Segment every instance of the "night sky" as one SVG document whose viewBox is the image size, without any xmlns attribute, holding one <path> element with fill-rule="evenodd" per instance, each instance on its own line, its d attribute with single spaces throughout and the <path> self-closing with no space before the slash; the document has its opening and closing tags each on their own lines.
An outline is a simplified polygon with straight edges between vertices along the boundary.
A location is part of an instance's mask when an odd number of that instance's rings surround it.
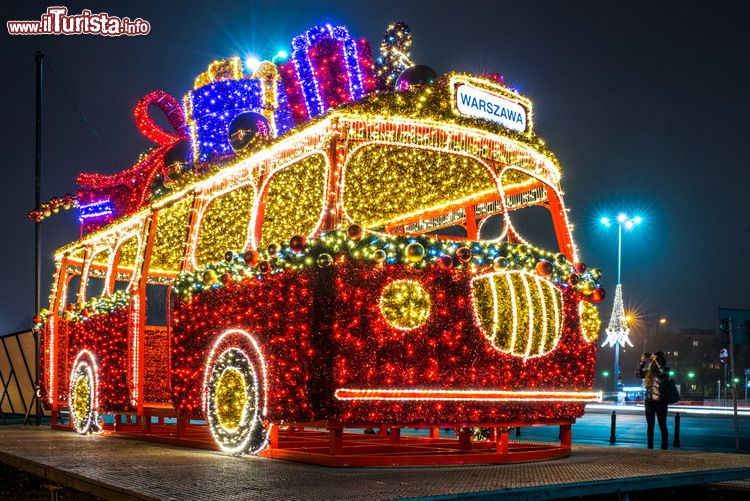
<svg viewBox="0 0 750 501">
<path fill-rule="evenodd" d="M 113 173 L 128 168 L 149 144 L 133 124 L 132 109 L 139 97 L 156 88 L 181 97 L 213 59 L 252 54 L 268 60 L 306 28 L 319 23 L 345 24 L 355 37 L 366 37 L 376 49 L 389 21 L 405 20 L 414 31 L 413 59 L 438 71 L 501 72 L 508 83 L 533 99 L 535 128 L 562 161 L 565 198 L 575 230 L 574 236 L 585 261 L 602 269 L 609 297 L 603 304 L 603 321 L 608 321 L 616 278 L 616 228 L 603 229 L 597 219 L 624 210 L 643 216 L 644 224 L 623 239 L 623 279 L 626 306 L 668 317 L 670 329 L 717 326 L 717 306 L 750 308 L 750 223 L 748 207 L 748 119 L 750 112 L 750 33 L 746 26 L 750 8 L 742 2 L 569 1 L 527 2 L 429 1 L 327 2 L 173 1 L 67 2 L 71 14 L 83 9 L 149 20 L 153 31 L 146 37 L 43 36 L 23 37 L 2 35 L 2 173 L 0 204 L 4 244 L 1 251 L 4 284 L 0 306 L 0 334 L 29 328 L 33 309 L 33 223 L 25 217 L 34 204 L 34 50 L 42 49 L 57 78 L 48 70 L 45 79 L 43 200 L 76 190 L 75 179 L 79 171 Z M 78 236 L 76 214 L 68 211 L 43 221 L 43 305 L 48 297 L 54 250 Z M 50 3 L 2 2 L 2 20 L 37 19 Z"/>
</svg>

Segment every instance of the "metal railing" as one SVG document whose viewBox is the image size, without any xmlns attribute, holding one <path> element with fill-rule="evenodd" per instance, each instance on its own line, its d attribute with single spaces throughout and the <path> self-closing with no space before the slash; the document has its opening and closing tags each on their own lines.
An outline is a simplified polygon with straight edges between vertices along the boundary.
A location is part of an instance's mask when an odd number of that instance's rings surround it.
<svg viewBox="0 0 750 501">
<path fill-rule="evenodd" d="M 0 337 L 0 424 L 33 424 L 36 417 L 35 407 L 37 398 L 35 380 L 37 358 L 35 354 L 35 340 L 31 330 L 13 333 Z"/>
</svg>

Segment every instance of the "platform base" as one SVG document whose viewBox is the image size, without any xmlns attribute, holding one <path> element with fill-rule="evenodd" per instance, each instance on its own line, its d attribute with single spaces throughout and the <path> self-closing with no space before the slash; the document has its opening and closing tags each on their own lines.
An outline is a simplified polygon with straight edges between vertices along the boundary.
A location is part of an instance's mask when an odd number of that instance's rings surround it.
<svg viewBox="0 0 750 501">
<path fill-rule="evenodd" d="M 553 423 L 560 426 L 560 441 L 552 443 L 524 442 L 516 438 L 513 442 L 509 438 L 513 428 L 503 427 L 491 427 L 487 438 L 479 440 L 473 439 L 469 428 L 455 428 L 450 434 L 441 428 L 433 427 L 418 433 L 412 428 L 382 425 L 376 429 L 352 429 L 320 423 L 323 427 L 312 427 L 304 425 L 273 426 L 269 436 L 270 444 L 260 455 L 266 457 L 334 467 L 396 466 L 516 463 L 556 459 L 571 455 L 571 422 Z M 170 417 L 168 411 L 148 411 L 145 416 L 118 414 L 106 421 L 101 435 L 142 440 L 209 450 L 219 450 L 204 422 L 181 417 Z M 71 429 L 64 413 L 53 412 L 52 429 Z"/>
</svg>

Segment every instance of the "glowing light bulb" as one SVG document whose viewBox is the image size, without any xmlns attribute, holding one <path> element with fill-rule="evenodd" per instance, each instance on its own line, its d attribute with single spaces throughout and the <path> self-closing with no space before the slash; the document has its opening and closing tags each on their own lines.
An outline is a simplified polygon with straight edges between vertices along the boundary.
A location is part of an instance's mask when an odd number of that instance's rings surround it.
<svg viewBox="0 0 750 501">
<path fill-rule="evenodd" d="M 611 225 L 610 220 L 610 219 L 606 217 L 602 217 L 600 220 L 600 222 L 604 225 L 608 227 Z"/>
<path fill-rule="evenodd" d="M 245 61 L 245 65 L 249 71 L 255 71 L 259 66 L 260 65 L 260 61 L 257 57 L 253 56 L 248 56 Z"/>
<path fill-rule="evenodd" d="M 618 223 L 625 223 L 628 219 L 627 215 L 624 213 L 620 213 L 619 215 L 618 213 L 617 219 Z"/>
</svg>

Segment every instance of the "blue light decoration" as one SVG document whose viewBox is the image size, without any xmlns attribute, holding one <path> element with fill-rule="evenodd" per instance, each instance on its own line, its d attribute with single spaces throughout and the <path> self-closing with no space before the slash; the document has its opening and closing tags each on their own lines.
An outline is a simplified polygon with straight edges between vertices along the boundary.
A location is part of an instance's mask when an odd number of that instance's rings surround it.
<svg viewBox="0 0 750 501">
<path fill-rule="evenodd" d="M 279 64 L 279 72 L 291 112 L 296 123 L 322 115 L 328 110 L 344 103 L 360 99 L 370 92 L 375 91 L 374 65 L 369 44 L 364 40 L 352 39 L 346 27 L 327 24 L 311 28 L 293 39 L 291 56 L 289 60 Z"/>
<path fill-rule="evenodd" d="M 280 135 L 294 127 L 295 123 L 293 116 L 284 87 L 279 79 L 277 87 L 276 97 L 277 99 L 277 107 L 274 113 L 274 120 L 278 134 Z"/>
<path fill-rule="evenodd" d="M 317 26 L 294 38 L 292 44 L 293 49 L 292 56 L 292 61 L 295 67 L 298 81 L 300 82 L 305 99 L 306 107 L 310 118 L 324 114 L 325 110 L 321 101 L 318 89 L 318 82 L 311 64 L 308 57 L 308 49 L 319 39 L 329 32 L 324 26 Z"/>
<path fill-rule="evenodd" d="M 97 226 L 105 224 L 111 220 L 114 213 L 113 207 L 110 199 L 107 198 L 84 204 L 78 203 L 79 217 L 79 222 L 83 225 L 84 223 L 88 225 L 92 224 L 96 224 Z"/>
<path fill-rule="evenodd" d="M 234 151 L 229 143 L 229 125 L 236 116 L 244 112 L 251 111 L 260 113 L 262 109 L 262 91 L 260 81 L 256 79 L 241 78 L 236 80 L 232 79 L 215 82 L 202 86 L 188 93 L 188 112 L 193 124 L 196 141 L 195 149 L 197 153 L 196 158 L 197 162 L 203 162 L 233 155 Z"/>
</svg>

